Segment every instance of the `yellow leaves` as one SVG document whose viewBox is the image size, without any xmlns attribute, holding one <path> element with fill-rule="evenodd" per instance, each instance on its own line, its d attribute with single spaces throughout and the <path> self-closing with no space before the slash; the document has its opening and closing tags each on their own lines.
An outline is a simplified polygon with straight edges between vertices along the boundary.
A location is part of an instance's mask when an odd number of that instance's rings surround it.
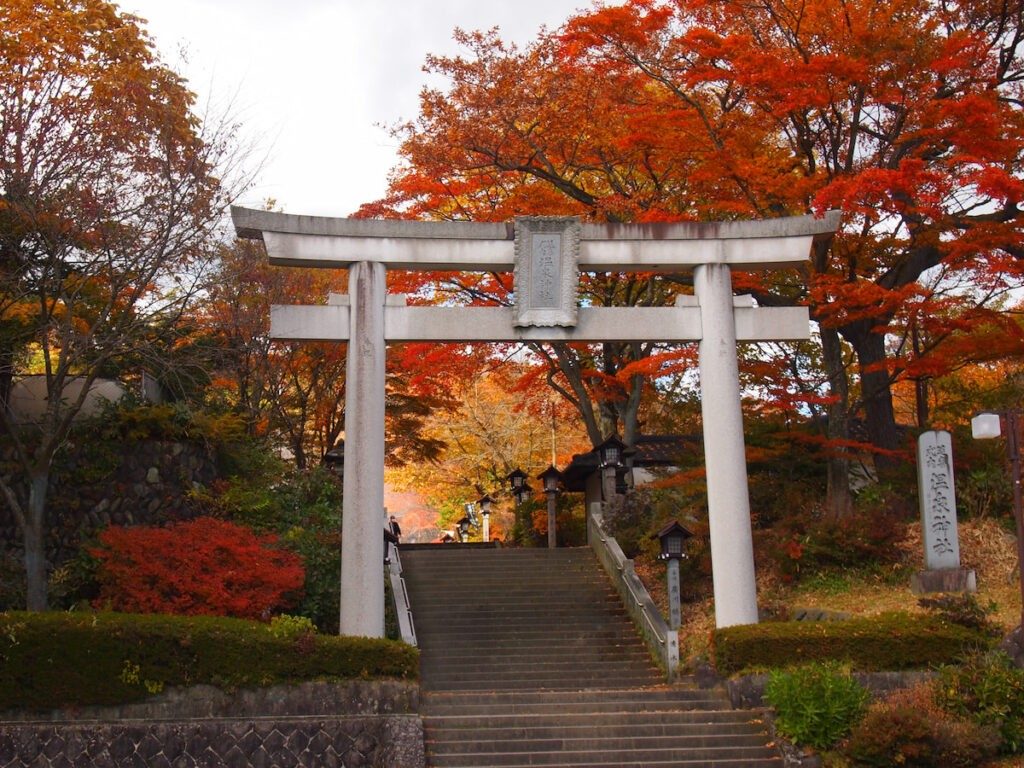
<svg viewBox="0 0 1024 768">
<path fill-rule="evenodd" d="M 21 324 L 28 325 L 38 317 L 40 311 L 38 302 L 24 300 L 11 302 L 0 307 L 0 322 Z"/>
</svg>

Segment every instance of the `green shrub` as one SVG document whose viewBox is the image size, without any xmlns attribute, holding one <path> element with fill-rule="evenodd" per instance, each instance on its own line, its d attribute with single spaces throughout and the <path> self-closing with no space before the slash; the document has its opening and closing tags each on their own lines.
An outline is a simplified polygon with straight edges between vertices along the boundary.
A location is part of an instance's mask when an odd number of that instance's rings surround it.
<svg viewBox="0 0 1024 768">
<path fill-rule="evenodd" d="M 216 444 L 229 443 L 245 439 L 245 426 L 242 417 L 235 413 L 223 412 L 216 413 L 192 409 L 183 402 L 153 404 L 139 402 L 130 396 L 109 404 L 98 416 L 84 420 L 74 428 L 77 433 L 91 435 L 94 440 L 114 443 L 147 440 L 201 440 Z"/>
<path fill-rule="evenodd" d="M 960 665 L 944 667 L 940 672 L 937 696 L 940 706 L 953 713 L 971 718 L 978 723 L 997 728 L 1002 739 L 1001 751 L 1010 754 L 1024 753 L 1024 669 L 1017 668 L 1006 654 L 998 651 L 969 655 Z"/>
<path fill-rule="evenodd" d="M 991 641 L 982 633 L 932 617 L 897 613 L 889 613 L 871 617 L 859 617 L 842 621 L 816 622 L 770 622 L 717 629 L 713 636 L 714 664 L 721 674 L 733 674 L 746 669 L 774 668 L 797 662 L 835 660 L 847 662 L 855 669 L 867 671 L 920 668 L 949 663 L 971 651 L 988 647 Z"/>
<path fill-rule="evenodd" d="M 972 768 L 996 753 L 1000 739 L 995 729 L 957 718 L 936 706 L 933 686 L 927 684 L 896 692 L 882 701 L 872 704 L 864 718 L 854 728 L 842 752 L 856 766 L 905 766 L 909 768 Z"/>
<path fill-rule="evenodd" d="M 970 593 L 960 593 L 956 594 L 944 594 L 919 598 L 918 604 L 946 621 L 980 631 L 990 636 L 995 637 L 1001 634 L 1001 628 L 988 618 L 996 609 L 996 604 L 991 602 L 986 606 L 982 606 L 974 595 Z"/>
<path fill-rule="evenodd" d="M 1013 510 L 1013 493 L 1009 475 L 999 459 L 993 460 L 989 457 L 991 463 L 984 465 L 974 462 L 966 465 L 972 467 L 968 472 L 958 474 L 956 478 L 956 497 L 957 505 L 964 518 L 981 518 L 998 515 L 1001 510 Z"/>
<path fill-rule="evenodd" d="M 765 698 L 774 707 L 777 717 L 776 726 L 779 733 L 801 744 L 824 750 L 846 735 L 865 711 L 869 694 L 851 675 L 849 667 L 831 661 L 805 665 L 771 673 L 765 691 Z"/>
<path fill-rule="evenodd" d="M 95 538 L 90 536 L 79 543 L 79 549 L 74 555 L 50 573 L 47 593 L 49 606 L 54 610 L 69 610 L 82 606 L 89 606 L 99 595 L 100 587 L 97 575 L 100 561 L 92 552 L 99 544 Z"/>
<path fill-rule="evenodd" d="M 19 608 L 23 608 L 25 604 L 25 570 L 20 558 L 3 548 L 0 552 L 0 611 Z"/>
<path fill-rule="evenodd" d="M 138 700 L 163 687 L 209 684 L 228 690 L 302 681 L 417 677 L 418 653 L 413 647 L 387 640 L 316 635 L 306 632 L 277 638 L 269 625 L 243 620 L 209 616 L 191 617 L 97 613 L 10 613 L 0 614 L 0 709 L 48 710 L 59 707 L 116 704 Z"/>
<path fill-rule="evenodd" d="M 269 627 L 271 634 L 277 639 L 293 639 L 305 634 L 316 634 L 316 628 L 312 621 L 306 617 L 283 614 L 271 618 Z"/>
</svg>

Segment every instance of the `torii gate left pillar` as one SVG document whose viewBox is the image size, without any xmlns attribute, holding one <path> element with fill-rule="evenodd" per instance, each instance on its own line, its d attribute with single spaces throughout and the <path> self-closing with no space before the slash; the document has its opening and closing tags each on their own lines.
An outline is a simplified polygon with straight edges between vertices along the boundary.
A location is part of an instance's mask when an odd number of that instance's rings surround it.
<svg viewBox="0 0 1024 768">
<path fill-rule="evenodd" d="M 345 512 L 342 539 L 341 584 L 354 586 L 340 591 L 340 634 L 382 638 L 385 632 L 383 609 L 385 594 L 381 569 L 383 560 L 385 425 L 385 345 L 384 308 L 386 300 L 386 273 L 384 265 L 378 262 L 358 262 L 351 266 L 349 274 L 349 346 L 346 364 L 346 392 L 345 433 L 348 440 L 343 485 Z"/>
</svg>

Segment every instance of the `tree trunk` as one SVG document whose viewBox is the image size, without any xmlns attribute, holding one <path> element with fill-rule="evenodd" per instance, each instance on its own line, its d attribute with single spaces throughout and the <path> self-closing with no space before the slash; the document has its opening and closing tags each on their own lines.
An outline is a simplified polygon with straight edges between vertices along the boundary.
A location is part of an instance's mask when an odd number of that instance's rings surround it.
<svg viewBox="0 0 1024 768">
<path fill-rule="evenodd" d="M 827 436 L 830 441 L 845 441 L 849 438 L 848 419 L 848 382 L 843 360 L 842 347 L 838 332 L 834 328 L 820 327 L 824 362 L 829 381 L 830 390 L 835 402 L 829 404 L 827 416 Z M 832 444 L 827 462 L 827 487 L 826 514 L 830 519 L 837 520 L 850 514 L 853 506 L 849 479 L 850 461 L 846 448 L 837 448 Z"/>
<path fill-rule="evenodd" d="M 853 334 L 850 340 L 857 354 L 861 379 L 862 398 L 864 403 L 866 427 L 871 444 L 880 450 L 875 456 L 875 465 L 880 478 L 899 464 L 899 458 L 894 454 L 900 446 L 892 399 L 890 376 L 888 371 L 884 335 L 867 331 Z"/>
<path fill-rule="evenodd" d="M 0 349 L 0 408 L 7 409 L 9 405 L 11 392 L 13 386 L 14 366 L 14 353 L 12 348 L 4 343 Z M 0 418 L 0 434 L 6 430 L 6 422 Z"/>
<path fill-rule="evenodd" d="M 914 380 L 917 423 L 918 428 L 923 431 L 928 429 L 930 417 L 928 402 L 928 379 L 924 377 L 919 377 Z M 912 327 L 912 341 L 915 357 L 920 358 L 922 354 L 922 348 L 918 328 L 916 322 Z"/>
<path fill-rule="evenodd" d="M 630 393 L 622 408 L 622 421 L 623 429 L 622 438 L 624 443 L 629 446 L 633 446 L 640 432 L 639 413 L 645 382 L 642 376 L 632 376 L 630 382 Z"/>
<path fill-rule="evenodd" d="M 46 501 L 49 483 L 49 472 L 44 472 L 30 476 L 29 495 L 23 530 L 24 560 L 26 576 L 26 608 L 30 611 L 47 611 L 47 576 L 44 526 Z"/>
</svg>

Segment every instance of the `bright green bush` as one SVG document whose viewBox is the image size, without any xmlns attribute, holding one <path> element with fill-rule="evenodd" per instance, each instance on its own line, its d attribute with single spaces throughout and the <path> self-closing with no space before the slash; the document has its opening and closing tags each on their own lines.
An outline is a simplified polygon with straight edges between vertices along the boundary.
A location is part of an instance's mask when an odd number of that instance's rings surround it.
<svg viewBox="0 0 1024 768">
<path fill-rule="evenodd" d="M 1002 739 L 1001 751 L 1008 754 L 1024 754 L 1024 669 L 1017 668 L 1005 653 L 993 651 L 968 656 L 961 664 L 946 666 L 940 672 L 937 694 L 939 704 L 948 711 L 971 718 L 978 723 L 997 728 Z"/>
<path fill-rule="evenodd" d="M 991 642 L 983 633 L 933 617 L 900 613 L 889 613 L 871 617 L 859 617 L 841 621 L 817 622 L 774 622 L 737 626 L 716 630 L 713 637 L 714 664 L 721 674 L 733 674 L 743 670 L 773 668 L 804 661 L 838 660 L 848 663 L 855 669 L 865 671 L 896 670 L 931 667 L 953 662 L 970 651 L 987 648 Z"/>
<path fill-rule="evenodd" d="M 291 613 L 310 618 L 321 632 L 337 633 L 339 620 L 339 590 L 342 496 L 340 482 L 325 469 L 295 470 L 268 456 L 252 452 L 243 473 L 219 482 L 216 487 L 200 495 L 199 500 L 212 513 L 243 524 L 262 534 L 275 533 L 284 547 L 299 555 L 303 562 L 305 577 L 300 604 L 289 609 Z"/>
<path fill-rule="evenodd" d="M 872 704 L 864 718 L 854 728 L 841 752 L 856 766 L 903 766 L 907 768 L 972 768 L 997 753 L 1000 738 L 996 730 L 953 715 L 937 706 L 932 684 L 925 684 L 894 693 L 886 699 Z"/>
<path fill-rule="evenodd" d="M 297 633 L 277 638 L 269 625 L 245 620 L 204 616 L 192 617 L 98 613 L 9 613 L 0 614 L 0 711 L 10 709 L 48 710 L 58 707 L 117 704 L 141 699 L 167 686 L 210 684 L 227 690 L 304 681 L 417 677 L 418 661 L 417 649 L 394 641 Z"/>
<path fill-rule="evenodd" d="M 808 664 L 771 673 L 765 690 L 765 698 L 774 707 L 777 717 L 776 726 L 779 733 L 800 744 L 823 749 L 831 746 L 847 735 L 866 710 L 869 694 L 851 675 L 849 667 L 834 662 Z"/>
<path fill-rule="evenodd" d="M 307 617 L 282 614 L 272 618 L 269 627 L 271 634 L 278 639 L 293 639 L 305 634 L 316 634 L 316 628 L 312 621 Z"/>
</svg>

